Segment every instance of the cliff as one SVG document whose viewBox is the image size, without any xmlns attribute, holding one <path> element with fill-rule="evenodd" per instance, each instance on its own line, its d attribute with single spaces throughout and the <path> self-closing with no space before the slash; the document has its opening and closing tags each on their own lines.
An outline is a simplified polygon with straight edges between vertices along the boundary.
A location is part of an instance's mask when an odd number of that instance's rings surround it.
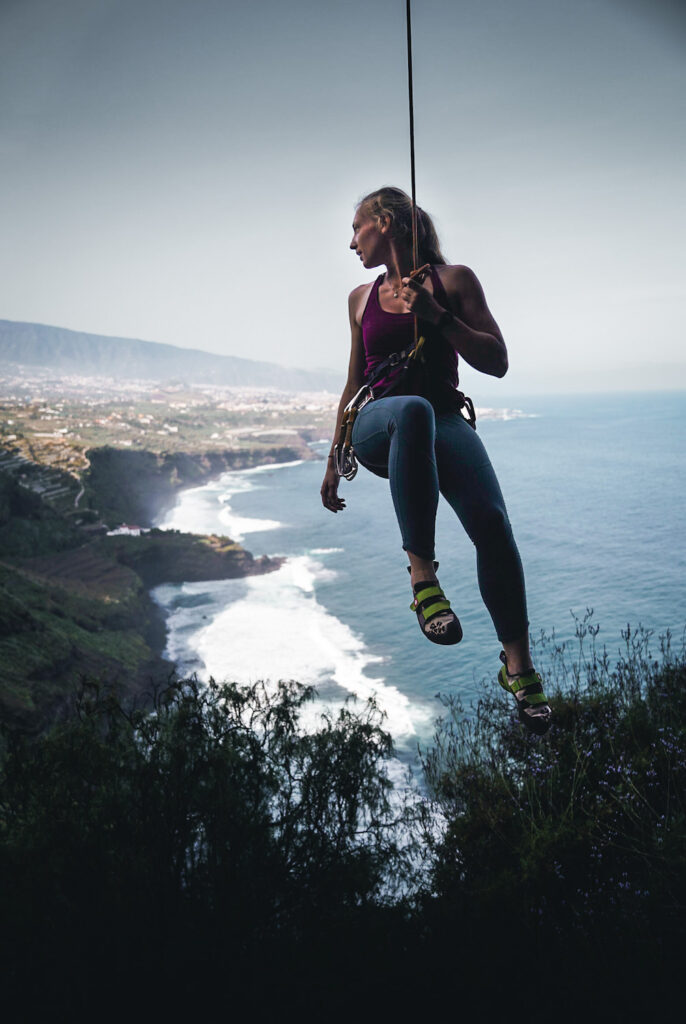
<svg viewBox="0 0 686 1024">
<path fill-rule="evenodd" d="M 158 454 L 147 451 L 124 450 L 112 447 L 103 447 L 89 450 L 87 454 L 90 466 L 84 477 L 86 507 L 96 508 L 110 526 L 126 522 L 149 528 L 160 515 L 172 508 L 181 489 L 200 485 L 226 471 L 250 468 L 254 466 L 312 458 L 312 452 L 303 441 L 286 445 L 242 450 L 208 451 L 203 453 L 169 452 Z"/>
<path fill-rule="evenodd" d="M 255 559 L 252 554 L 227 538 L 214 535 L 206 536 L 155 529 L 138 537 L 123 535 L 103 538 L 92 546 L 121 565 L 131 568 L 149 588 L 164 583 L 176 583 L 237 578 L 273 571 L 281 566 L 284 560 L 265 556 Z"/>
<path fill-rule="evenodd" d="M 155 686 L 167 680 L 174 668 L 161 656 L 167 638 L 162 614 L 147 590 L 161 583 L 224 579 L 275 571 L 282 563 L 280 559 L 256 558 L 228 539 L 154 530 L 140 536 L 101 537 L 74 549 L 28 558 L 0 561 L 0 662 L 4 667 L 0 680 L 0 719 L 30 731 L 38 731 L 67 712 L 76 691 L 84 680 L 102 681 L 145 703 Z"/>
<path fill-rule="evenodd" d="M 84 681 L 103 682 L 127 699 L 147 703 L 153 690 L 173 674 L 173 666 L 162 657 L 167 637 L 162 614 L 147 590 L 159 584 L 226 579 L 274 571 L 282 564 L 280 559 L 256 558 L 226 537 L 205 536 L 153 529 L 139 536 L 105 536 L 103 522 L 135 521 L 144 526 L 172 504 L 181 487 L 199 484 L 227 469 L 254 465 L 263 460 L 285 461 L 303 454 L 298 448 L 278 448 L 255 452 L 228 452 L 205 455 L 155 454 L 103 448 L 89 452 L 91 464 L 78 508 L 73 497 L 55 504 L 53 489 L 23 461 L 9 462 L 0 475 L 0 685 L 0 720 L 28 732 L 39 732 L 68 713 L 76 693 Z M 51 470 L 58 482 L 64 474 Z"/>
</svg>

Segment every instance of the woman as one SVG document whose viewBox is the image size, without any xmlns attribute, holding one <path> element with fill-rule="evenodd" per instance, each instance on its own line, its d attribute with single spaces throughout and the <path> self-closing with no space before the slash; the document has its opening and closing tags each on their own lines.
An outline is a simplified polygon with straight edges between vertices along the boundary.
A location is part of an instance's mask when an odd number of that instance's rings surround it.
<svg viewBox="0 0 686 1024">
<path fill-rule="evenodd" d="M 479 281 L 468 267 L 446 265 L 430 217 L 417 207 L 418 265 L 428 264 L 426 275 L 409 276 L 413 269 L 411 199 L 398 188 L 385 187 L 364 197 L 355 212 L 351 245 L 365 268 L 386 267 L 374 283 L 359 286 L 350 293 L 349 308 L 352 342 L 348 378 L 339 407 L 335 438 L 338 434 L 344 409 L 374 370 L 389 355 L 412 346 L 415 314 L 426 343 L 411 374 L 392 368 L 374 385 L 375 400 L 362 407 L 354 424 L 352 442 L 359 461 L 372 472 L 389 478 L 393 501 L 408 559 L 414 598 L 412 606 L 426 639 L 441 644 L 456 644 L 462 637 L 461 625 L 437 582 L 434 554 L 434 530 L 439 491 L 447 499 L 476 547 L 479 588 L 503 648 L 498 681 L 516 698 L 519 717 L 529 730 L 541 736 L 550 726 L 551 712 L 530 655 L 524 579 L 521 563 L 498 482 L 481 441 L 462 414 L 457 371 L 458 355 L 481 372 L 501 378 L 508 370 L 507 350 L 500 330 L 488 308 Z M 321 490 L 323 505 L 335 514 L 346 506 L 338 494 L 339 478 L 334 467 L 333 445 Z"/>
</svg>

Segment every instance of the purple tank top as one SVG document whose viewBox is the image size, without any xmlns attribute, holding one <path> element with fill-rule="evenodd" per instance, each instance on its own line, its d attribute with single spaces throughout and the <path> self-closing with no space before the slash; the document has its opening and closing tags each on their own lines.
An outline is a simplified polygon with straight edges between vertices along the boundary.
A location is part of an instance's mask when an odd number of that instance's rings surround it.
<svg viewBox="0 0 686 1024">
<path fill-rule="evenodd" d="M 382 309 L 378 296 L 379 287 L 384 278 L 383 273 L 374 282 L 361 321 L 366 361 L 365 376 L 369 377 L 380 363 L 392 353 L 401 351 L 412 346 L 414 338 L 414 318 L 412 313 L 394 314 Z M 419 333 L 425 337 L 425 374 L 415 374 L 403 391 L 407 393 L 420 394 L 430 400 L 437 410 L 454 407 L 458 382 L 458 359 L 456 351 L 445 338 L 431 326 L 419 320 Z M 448 298 L 435 267 L 431 266 L 430 272 L 435 300 L 442 306 L 449 308 Z M 393 369 L 373 386 L 377 395 L 390 385 L 402 370 Z"/>
</svg>

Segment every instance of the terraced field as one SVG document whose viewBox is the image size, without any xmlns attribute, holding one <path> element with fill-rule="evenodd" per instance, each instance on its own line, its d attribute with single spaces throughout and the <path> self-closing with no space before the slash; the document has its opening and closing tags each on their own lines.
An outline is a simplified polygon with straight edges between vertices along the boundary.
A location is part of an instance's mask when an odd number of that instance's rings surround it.
<svg viewBox="0 0 686 1024">
<path fill-rule="evenodd" d="M 108 602 L 120 602 L 129 599 L 141 591 L 142 581 L 135 571 L 114 560 L 98 548 L 97 544 L 91 543 L 82 547 L 45 556 L 15 561 L 14 565 L 26 578 L 41 583 L 56 585 L 75 594 L 98 599 Z"/>
</svg>

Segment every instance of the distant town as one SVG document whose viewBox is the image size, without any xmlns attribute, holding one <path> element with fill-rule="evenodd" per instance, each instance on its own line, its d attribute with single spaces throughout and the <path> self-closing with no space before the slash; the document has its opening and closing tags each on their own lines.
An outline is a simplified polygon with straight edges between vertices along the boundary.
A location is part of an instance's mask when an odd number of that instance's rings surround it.
<svg viewBox="0 0 686 1024">
<path fill-rule="evenodd" d="M 53 372 L 24 370 L 6 374 L 0 382 L 0 445 L 9 456 L 60 469 L 78 478 L 88 465 L 87 449 L 105 447 L 140 449 L 156 453 L 184 451 L 189 454 L 230 449 L 254 451 L 278 444 L 303 444 L 332 436 L 339 396 L 324 392 L 295 393 L 257 387 L 190 386 L 179 383 L 160 384 L 148 381 L 125 381 L 72 375 L 58 376 Z"/>
<path fill-rule="evenodd" d="M 0 471 L 26 469 L 33 488 L 53 505 L 63 499 L 78 506 L 81 477 L 89 467 L 88 451 L 105 447 L 145 451 L 158 455 L 180 453 L 195 455 L 217 452 L 246 452 L 255 456 L 281 445 L 303 450 L 313 441 L 331 439 L 340 395 L 329 392 L 297 392 L 253 386 L 190 385 L 179 382 L 160 383 L 147 380 L 114 380 L 109 378 L 58 373 L 54 370 L 14 366 L 6 368 L 0 383 Z M 505 419 L 524 415 L 516 409 L 478 409 L 479 417 Z M 61 471 L 59 479 L 52 479 L 49 470 Z"/>
</svg>

